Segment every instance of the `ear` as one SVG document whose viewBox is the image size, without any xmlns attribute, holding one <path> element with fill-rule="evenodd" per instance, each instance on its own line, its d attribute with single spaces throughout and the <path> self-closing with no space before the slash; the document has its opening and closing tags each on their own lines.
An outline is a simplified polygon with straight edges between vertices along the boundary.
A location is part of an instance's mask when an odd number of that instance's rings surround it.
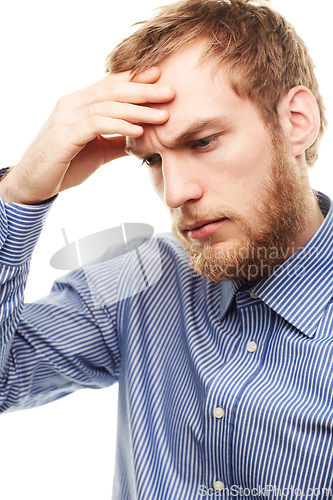
<svg viewBox="0 0 333 500">
<path fill-rule="evenodd" d="M 314 142 L 318 134 L 320 123 L 320 116 L 318 106 L 315 97 L 309 89 L 303 86 L 296 86 L 281 98 L 277 107 L 281 125 L 293 156 L 298 157 Z"/>
</svg>

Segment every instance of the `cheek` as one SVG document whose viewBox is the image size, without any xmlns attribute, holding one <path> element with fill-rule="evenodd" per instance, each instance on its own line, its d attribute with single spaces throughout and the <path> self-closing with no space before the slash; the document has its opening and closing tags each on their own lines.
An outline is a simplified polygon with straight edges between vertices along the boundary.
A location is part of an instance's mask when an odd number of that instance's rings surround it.
<svg viewBox="0 0 333 500">
<path fill-rule="evenodd" d="M 250 177 L 259 175 L 265 173 L 271 162 L 272 153 L 271 150 L 271 144 L 266 135 L 262 134 L 259 136 L 250 134 L 239 138 L 236 144 L 234 144 L 230 152 L 229 160 L 232 167 L 238 170 L 238 173 L 243 177 Z"/>
<path fill-rule="evenodd" d="M 218 199 L 222 200 L 231 207 L 238 206 L 238 207 L 251 205 L 253 199 L 258 196 L 270 173 L 272 157 L 269 144 L 261 144 L 258 140 L 252 141 L 245 137 L 243 138 L 238 137 L 223 146 L 224 147 L 210 157 L 211 161 L 210 165 L 207 169 L 206 184 L 208 183 L 210 187 L 210 192 Z"/>
<path fill-rule="evenodd" d="M 242 183 L 248 185 L 248 188 L 255 186 L 270 173 L 272 154 L 271 142 L 265 133 L 257 134 L 249 133 L 237 138 L 234 144 L 230 144 L 230 149 L 227 150 L 224 158 L 228 174 L 238 179 Z"/>
</svg>

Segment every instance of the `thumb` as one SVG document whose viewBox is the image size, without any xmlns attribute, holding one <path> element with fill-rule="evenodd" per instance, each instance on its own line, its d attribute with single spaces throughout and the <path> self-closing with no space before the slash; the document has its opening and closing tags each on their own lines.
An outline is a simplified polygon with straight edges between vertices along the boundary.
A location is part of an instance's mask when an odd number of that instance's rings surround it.
<svg viewBox="0 0 333 500">
<path fill-rule="evenodd" d="M 99 138 L 103 146 L 104 154 L 104 163 L 106 163 L 113 160 L 128 155 L 125 151 L 126 143 L 126 136 L 106 137 L 100 135 Z"/>
</svg>

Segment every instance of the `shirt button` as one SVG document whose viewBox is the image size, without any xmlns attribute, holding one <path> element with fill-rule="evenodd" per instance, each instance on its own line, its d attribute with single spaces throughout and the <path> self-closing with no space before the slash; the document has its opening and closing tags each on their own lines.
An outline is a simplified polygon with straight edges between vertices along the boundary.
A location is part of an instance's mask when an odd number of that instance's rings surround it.
<svg viewBox="0 0 333 500">
<path fill-rule="evenodd" d="M 218 407 L 216 407 L 213 412 L 214 416 L 219 419 L 223 417 L 224 417 L 224 410 L 222 408 Z"/>
<path fill-rule="evenodd" d="M 252 290 L 250 293 L 250 297 L 253 299 L 258 299 L 259 298 Z"/>
<path fill-rule="evenodd" d="M 249 343 L 248 341 L 247 347 L 247 351 L 250 352 L 254 352 L 256 351 L 258 346 L 256 342 L 252 341 L 250 341 Z"/>
<path fill-rule="evenodd" d="M 223 482 L 219 481 L 215 481 L 214 484 L 214 489 L 218 491 L 222 491 L 224 488 L 224 486 Z"/>
</svg>

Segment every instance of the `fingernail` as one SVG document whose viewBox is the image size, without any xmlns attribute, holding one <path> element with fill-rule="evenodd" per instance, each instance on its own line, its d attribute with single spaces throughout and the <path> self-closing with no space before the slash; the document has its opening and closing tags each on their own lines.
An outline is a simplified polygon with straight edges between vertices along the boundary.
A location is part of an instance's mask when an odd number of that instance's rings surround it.
<svg viewBox="0 0 333 500">
<path fill-rule="evenodd" d="M 153 111 L 156 116 L 159 117 L 165 117 L 166 114 L 166 110 L 154 109 Z"/>
<path fill-rule="evenodd" d="M 167 86 L 161 85 L 163 86 L 158 86 L 158 92 L 162 95 L 170 95 L 172 92 L 172 88 L 171 86 Z"/>
<path fill-rule="evenodd" d="M 145 70 L 144 71 L 144 72 L 149 74 L 150 73 L 155 73 L 158 68 L 156 66 L 154 67 L 155 66 L 148 68 Z"/>
</svg>

